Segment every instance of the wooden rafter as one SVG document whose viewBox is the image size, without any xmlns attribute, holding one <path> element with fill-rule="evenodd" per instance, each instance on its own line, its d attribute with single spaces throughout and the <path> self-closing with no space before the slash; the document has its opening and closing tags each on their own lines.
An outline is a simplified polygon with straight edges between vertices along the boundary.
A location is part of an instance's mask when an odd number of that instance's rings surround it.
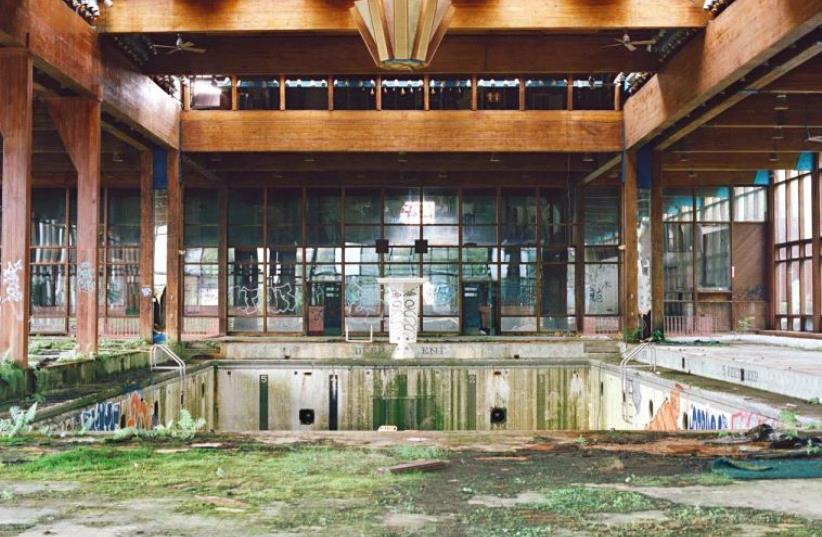
<svg viewBox="0 0 822 537">
<path fill-rule="evenodd" d="M 434 73 L 576 73 L 638 71 L 655 71 L 660 66 L 657 57 L 643 49 L 632 52 L 620 46 L 609 48 L 617 34 L 545 35 L 447 35 L 431 63 L 424 71 Z M 207 54 L 179 54 L 154 56 L 143 67 L 148 74 L 207 74 L 220 73 L 245 75 L 300 74 L 327 74 L 330 70 L 336 75 L 374 73 L 377 69 L 373 58 L 359 36 L 284 36 L 280 35 L 248 36 L 190 36 L 198 45 L 208 49 Z"/>
<path fill-rule="evenodd" d="M 79 17 L 60 0 L 0 0 L 0 46 L 26 49 L 33 57 L 35 66 L 81 95 L 92 97 L 102 101 L 103 110 L 134 126 L 157 143 L 171 147 L 178 145 L 179 106 L 173 99 L 146 76 L 132 70 L 123 55 L 117 49 L 103 47 L 95 30 Z"/>
<path fill-rule="evenodd" d="M 668 61 L 656 75 L 625 104 L 626 147 L 632 147 L 647 142 L 688 115 L 709 99 L 715 96 L 805 35 L 815 30 L 822 22 L 822 0 L 740 0 L 732 4 L 700 34 L 696 36 Z"/>
<path fill-rule="evenodd" d="M 352 33 L 356 31 L 354 20 L 348 13 L 354 1 L 300 0 L 233 0 L 207 3 L 178 0 L 129 0 L 115 3 L 113 8 L 104 10 L 97 22 L 98 29 L 104 33 L 247 32 L 305 32 Z M 581 2 L 577 0 L 497 0 L 493 2 L 479 2 L 472 0 L 454 0 L 455 13 L 449 32 L 545 31 L 550 32 L 591 31 L 611 29 L 619 31 L 648 28 L 697 28 L 706 26 L 707 16 L 696 4 L 680 0 L 646 0 Z"/>
<path fill-rule="evenodd" d="M 384 152 L 388 151 L 431 152 L 475 151 L 526 152 L 618 152 L 622 146 L 622 113 L 614 111 L 547 111 L 513 112 L 505 111 L 407 111 L 290 111 L 286 113 L 275 111 L 249 111 L 241 113 L 226 111 L 195 111 L 183 113 L 183 151 L 203 152 L 238 151 L 310 151 Z M 276 131 L 277 136 L 267 135 Z"/>
</svg>

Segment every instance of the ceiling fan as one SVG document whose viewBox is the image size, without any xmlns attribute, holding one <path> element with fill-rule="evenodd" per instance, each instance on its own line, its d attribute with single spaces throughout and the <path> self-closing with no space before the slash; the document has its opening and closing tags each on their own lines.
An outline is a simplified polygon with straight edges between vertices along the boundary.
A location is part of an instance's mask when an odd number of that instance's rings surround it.
<svg viewBox="0 0 822 537">
<path fill-rule="evenodd" d="M 615 43 L 604 46 L 606 47 L 623 46 L 627 49 L 632 52 L 636 51 L 640 47 L 645 47 L 649 53 L 656 42 L 656 39 L 639 40 L 633 41 L 628 33 L 624 33 L 621 38 L 614 38 Z"/>
<path fill-rule="evenodd" d="M 185 41 L 179 33 L 174 45 L 162 45 L 154 44 L 150 46 L 156 51 L 158 49 L 169 49 L 166 54 L 170 55 L 179 52 L 188 52 L 201 54 L 206 52 L 206 49 L 196 47 L 194 43 L 189 41 Z"/>
</svg>

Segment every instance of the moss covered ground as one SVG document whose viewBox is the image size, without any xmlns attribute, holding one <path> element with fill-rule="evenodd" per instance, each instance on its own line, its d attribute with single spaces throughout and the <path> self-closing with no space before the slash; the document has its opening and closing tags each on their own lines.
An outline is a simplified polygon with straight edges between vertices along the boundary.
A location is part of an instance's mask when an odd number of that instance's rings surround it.
<svg viewBox="0 0 822 537">
<path fill-rule="evenodd" d="M 762 535 L 822 535 L 822 523 L 785 513 L 748 509 L 681 505 L 625 489 L 625 483 L 655 487 L 726 486 L 730 481 L 707 472 L 707 459 L 653 454 L 608 452 L 568 443 L 541 450 L 497 453 L 445 450 L 436 446 L 406 443 L 376 447 L 346 446 L 329 442 L 277 445 L 246 438 L 234 440 L 222 438 L 198 438 L 194 444 L 129 442 L 30 440 L 0 447 L 0 536 L 13 535 L 210 535 L 430 536 L 657 535 L 749 535 L 754 527 Z M 391 474 L 384 468 L 415 459 L 448 459 L 445 471 Z M 14 512 L 33 514 L 4 524 L 3 512 L 11 519 Z"/>
</svg>

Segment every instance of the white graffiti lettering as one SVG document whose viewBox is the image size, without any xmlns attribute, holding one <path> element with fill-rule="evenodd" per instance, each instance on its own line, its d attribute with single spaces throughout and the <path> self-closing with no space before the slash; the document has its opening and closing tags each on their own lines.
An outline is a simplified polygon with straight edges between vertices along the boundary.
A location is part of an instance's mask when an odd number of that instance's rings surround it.
<svg viewBox="0 0 822 537">
<path fill-rule="evenodd" d="M 9 302 L 18 303 L 22 301 L 23 297 L 23 293 L 20 281 L 20 273 L 23 269 L 23 264 L 21 259 L 14 262 L 8 262 L 2 273 L 2 279 L 3 287 L 5 292 L 2 299 L 3 303 Z"/>
<path fill-rule="evenodd" d="M 77 269 L 77 290 L 82 293 L 93 294 L 96 288 L 96 279 L 91 263 L 87 261 L 79 262 Z"/>
</svg>

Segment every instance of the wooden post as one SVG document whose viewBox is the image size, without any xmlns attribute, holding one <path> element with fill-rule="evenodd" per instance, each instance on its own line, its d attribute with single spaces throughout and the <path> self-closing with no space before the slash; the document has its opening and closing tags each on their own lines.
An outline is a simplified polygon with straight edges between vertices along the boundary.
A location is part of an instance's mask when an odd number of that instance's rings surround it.
<svg viewBox="0 0 822 537">
<path fill-rule="evenodd" d="M 475 73 L 471 77 L 471 110 L 476 111 L 478 108 L 478 90 L 477 86 L 478 82 L 478 77 Z"/>
<path fill-rule="evenodd" d="M 167 281 L 165 306 L 166 320 L 165 324 L 167 337 L 170 342 L 175 343 L 181 340 L 182 325 L 181 312 L 181 267 L 182 233 L 181 224 L 183 208 L 182 203 L 182 189 L 179 178 L 180 161 L 178 152 L 169 150 L 167 154 L 167 171 L 168 203 L 167 234 Z"/>
<path fill-rule="evenodd" d="M 524 111 L 526 108 L 526 95 L 525 80 L 526 78 L 523 74 L 518 77 L 520 81 L 518 88 L 518 92 L 519 108 L 520 111 Z"/>
<path fill-rule="evenodd" d="M 327 78 L 328 90 L 327 94 L 328 110 L 333 112 L 334 108 L 334 88 L 333 81 L 334 77 L 330 74 Z"/>
<path fill-rule="evenodd" d="M 575 254 L 575 303 L 576 329 L 577 333 L 584 334 L 585 305 L 585 276 L 584 271 L 585 267 L 584 256 L 585 246 L 584 235 L 584 228 L 585 186 L 577 186 L 575 199 L 576 213 Z"/>
<path fill-rule="evenodd" d="M 238 110 L 238 77 L 234 74 L 231 78 L 231 110 L 234 111 Z"/>
<path fill-rule="evenodd" d="M 778 306 L 776 300 L 776 260 L 775 249 L 776 227 L 775 185 L 773 174 L 771 172 L 769 181 L 768 192 L 768 250 L 767 254 L 769 275 L 768 273 L 769 295 L 770 299 L 768 303 L 768 328 L 772 330 L 778 329 L 778 325 L 776 319 L 776 314 Z M 816 234 L 816 229 L 813 233 Z"/>
<path fill-rule="evenodd" d="M 566 109 L 570 111 L 574 110 L 573 103 L 573 83 L 574 79 L 573 76 L 569 75 L 567 80 L 566 97 Z"/>
<path fill-rule="evenodd" d="M 222 337 L 228 333 L 228 286 L 227 273 L 228 275 L 227 258 L 228 247 L 227 232 L 228 228 L 227 221 L 228 195 L 228 188 L 221 187 L 218 194 L 219 214 L 218 263 L 218 285 L 219 333 Z"/>
<path fill-rule="evenodd" d="M 629 150 L 625 152 L 623 167 L 623 184 L 622 211 L 624 255 L 624 279 L 623 299 L 624 311 L 624 326 L 628 334 L 632 334 L 638 327 L 638 272 L 637 225 L 637 157 L 636 150 Z"/>
<path fill-rule="evenodd" d="M 423 98 L 424 108 L 425 112 L 430 110 L 430 78 L 429 74 L 423 74 L 423 92 L 424 100 Z"/>
<path fill-rule="evenodd" d="M 151 342 L 153 338 L 153 281 L 154 259 L 154 232 L 153 209 L 153 155 L 151 151 L 142 151 L 141 156 L 140 203 L 141 211 L 140 220 L 141 224 L 140 274 L 141 285 L 139 331 L 140 337 L 144 340 Z"/>
<path fill-rule="evenodd" d="M 286 78 L 284 74 L 281 74 L 279 78 L 279 83 L 280 105 L 279 109 L 282 111 L 286 110 L 286 85 L 285 87 Z"/>
<path fill-rule="evenodd" d="M 29 266 L 29 246 L 30 238 L 32 122 L 33 110 L 32 96 L 33 84 L 33 72 L 32 61 L 25 49 L 0 49 L 0 133 L 3 139 L 2 148 L 2 278 L 0 286 L 0 356 L 7 356 L 22 368 L 28 368 L 29 302 L 30 287 Z"/>
<path fill-rule="evenodd" d="M 98 234 L 99 230 L 101 171 L 101 104 L 97 100 L 84 97 L 53 97 L 46 100 L 50 115 L 77 173 L 77 240 L 76 299 L 77 345 L 80 353 L 96 353 L 98 344 L 98 280 L 100 275 Z"/>
<path fill-rule="evenodd" d="M 814 153 L 812 164 L 813 168 L 811 174 L 811 196 L 812 240 L 812 314 L 813 332 L 819 332 L 822 328 L 822 321 L 819 316 L 822 314 L 822 278 L 820 274 L 820 232 L 820 203 L 822 200 L 820 197 L 820 164 L 819 153 Z"/>
<path fill-rule="evenodd" d="M 382 76 L 378 74 L 376 81 L 376 110 L 381 112 L 382 108 Z"/>
<path fill-rule="evenodd" d="M 651 260 L 652 272 L 651 277 L 652 330 L 664 331 L 664 244 L 665 238 L 663 216 L 663 186 L 662 151 L 653 151 L 652 157 L 651 212 Z"/>
</svg>

